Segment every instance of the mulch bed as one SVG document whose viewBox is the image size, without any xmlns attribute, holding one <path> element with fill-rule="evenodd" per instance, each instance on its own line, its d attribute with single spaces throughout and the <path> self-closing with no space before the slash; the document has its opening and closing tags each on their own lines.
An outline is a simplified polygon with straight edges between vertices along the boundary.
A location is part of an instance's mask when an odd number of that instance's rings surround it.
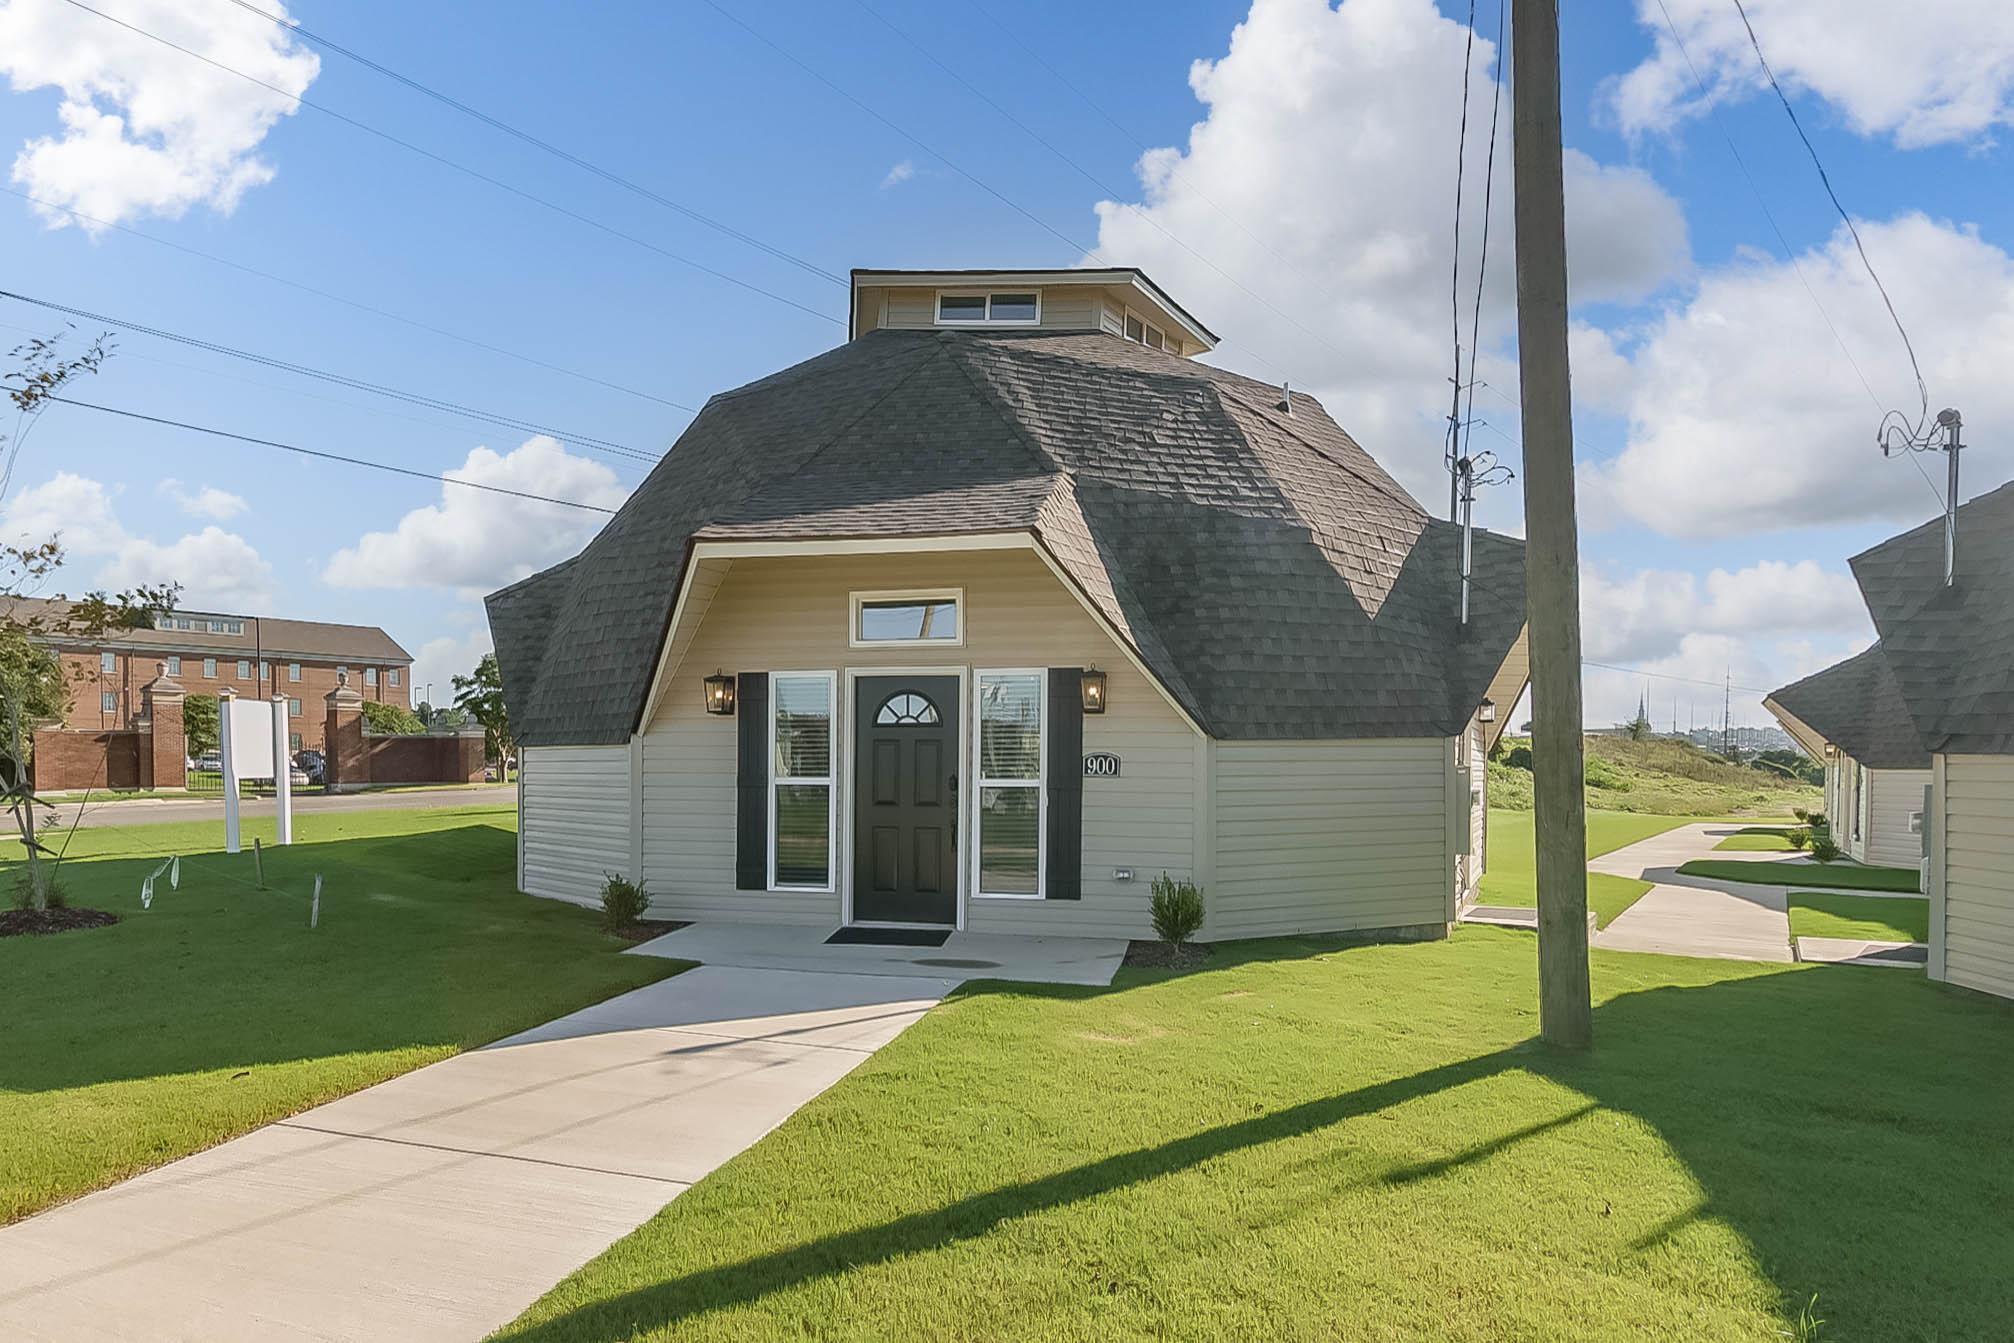
<svg viewBox="0 0 2014 1343">
<path fill-rule="evenodd" d="M 1178 947 L 1159 940 L 1131 940 L 1122 964 L 1129 967 L 1190 969 L 1207 964 L 1212 959 L 1213 949 L 1206 945 L 1191 943 Z"/>
<path fill-rule="evenodd" d="M 117 914 L 104 910 L 74 907 L 42 910 L 10 909 L 0 911 L 0 937 L 49 934 L 114 925 L 121 920 Z"/>
<path fill-rule="evenodd" d="M 641 943 L 688 926 L 691 921 L 677 920 L 641 920 L 631 926 L 613 930 L 614 935 L 630 943 Z"/>
</svg>

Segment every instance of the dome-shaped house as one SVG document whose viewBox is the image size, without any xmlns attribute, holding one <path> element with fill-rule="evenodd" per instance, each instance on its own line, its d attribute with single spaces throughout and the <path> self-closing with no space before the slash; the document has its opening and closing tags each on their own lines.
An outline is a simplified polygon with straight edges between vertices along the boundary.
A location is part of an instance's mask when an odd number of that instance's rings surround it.
<svg viewBox="0 0 2014 1343">
<path fill-rule="evenodd" d="M 1522 543 L 1477 532 L 1469 620 L 1461 620 L 1459 529 L 1431 518 L 1313 399 L 1197 362 L 1216 339 L 1138 270 L 853 273 L 852 338 L 831 352 L 712 399 L 629 501 L 580 555 L 490 596 L 489 616 L 522 761 L 520 885 L 534 894 L 591 899 L 608 871 L 645 879 L 658 917 L 756 922 L 916 924 L 1002 932 L 1149 936 L 1149 882 L 1162 871 L 1205 888 L 1208 939 L 1343 928 L 1442 932 L 1473 892 L 1482 854 L 1482 757 L 1525 685 Z"/>
</svg>

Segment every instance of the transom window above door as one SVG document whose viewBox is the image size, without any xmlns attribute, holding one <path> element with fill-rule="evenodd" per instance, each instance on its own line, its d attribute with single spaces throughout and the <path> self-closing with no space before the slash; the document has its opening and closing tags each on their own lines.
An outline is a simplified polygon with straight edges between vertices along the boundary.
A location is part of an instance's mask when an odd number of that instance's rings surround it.
<svg viewBox="0 0 2014 1343">
<path fill-rule="evenodd" d="M 937 707 L 925 696 L 911 692 L 899 692 L 884 701 L 877 712 L 875 723 L 882 726 L 936 725 L 942 722 Z"/>
<path fill-rule="evenodd" d="M 962 612 L 962 591 L 954 589 L 899 592 L 868 592 L 852 594 L 849 642 L 856 647 L 893 646 L 956 646 L 963 643 Z"/>
</svg>

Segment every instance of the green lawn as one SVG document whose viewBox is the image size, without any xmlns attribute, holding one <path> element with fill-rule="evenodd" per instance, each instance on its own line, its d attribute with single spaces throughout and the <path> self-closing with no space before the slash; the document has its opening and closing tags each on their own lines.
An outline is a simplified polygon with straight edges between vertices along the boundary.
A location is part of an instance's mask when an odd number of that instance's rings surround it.
<svg viewBox="0 0 2014 1343">
<path fill-rule="evenodd" d="M 1317 938 L 1229 947 L 1197 974 L 1125 970 L 1111 990 L 979 985 L 957 994 L 828 1092 L 543 1298 L 501 1337 L 518 1340 L 1117 1340 L 1122 1339 L 1779 1340 L 1814 1294 L 1826 1341 L 1999 1338 L 2012 1318 L 2014 1146 L 2004 1140 L 2014 1100 L 2014 1004 L 1898 976 L 1596 952 L 1596 1051 L 1576 1058 L 1535 1046 L 1535 941 L 1506 931 L 1471 927 L 1440 943 L 1346 948 Z"/>
<path fill-rule="evenodd" d="M 1789 893 L 1789 914 L 1792 937 L 1814 936 L 1877 941 L 1928 942 L 1929 909 L 1927 900 L 1813 891 L 1793 891 Z"/>
<path fill-rule="evenodd" d="M 1788 865 L 1761 861 L 1695 859 L 1682 864 L 1677 870 L 1679 874 L 1731 881 L 1764 884 L 1891 891 L 1909 893 L 1918 891 L 1921 876 L 1916 869 L 1878 866 L 1841 861 L 1828 865 L 1809 863 Z"/>
<path fill-rule="evenodd" d="M 1720 841 L 1714 848 L 1719 851 L 1754 852 L 1793 852 L 1793 847 L 1786 838 L 1784 829 L 1773 827 L 1748 826 Z"/>
<path fill-rule="evenodd" d="M 1480 886 L 1480 903 L 1527 908 L 1536 908 L 1533 812 L 1491 809 L 1488 822 L 1487 865 Z M 1693 817 L 1595 811 L 1587 812 L 1587 848 L 1590 859 L 1693 821 Z M 1590 872 L 1587 898 L 1602 928 L 1650 889 L 1651 882 Z"/>
<path fill-rule="evenodd" d="M 252 886 L 253 856 L 221 854 L 221 821 L 78 830 L 61 871 L 73 903 L 114 910 L 124 921 L 112 928 L 0 939 L 0 1004 L 8 1037 L 0 1063 L 0 1223 L 340 1095 L 661 977 L 678 964 L 616 954 L 625 944 L 599 931 L 592 911 L 516 894 L 510 807 L 299 814 L 292 849 L 265 849 L 269 891 Z M 151 910 L 139 907 L 141 878 L 171 852 L 183 855 L 180 889 L 158 880 Z M 317 871 L 325 877 L 318 930 L 308 930 L 309 894 Z M 10 885 L 21 849 L 11 840 L 2 880 Z M 245 825 L 270 845 L 270 819 Z"/>
</svg>

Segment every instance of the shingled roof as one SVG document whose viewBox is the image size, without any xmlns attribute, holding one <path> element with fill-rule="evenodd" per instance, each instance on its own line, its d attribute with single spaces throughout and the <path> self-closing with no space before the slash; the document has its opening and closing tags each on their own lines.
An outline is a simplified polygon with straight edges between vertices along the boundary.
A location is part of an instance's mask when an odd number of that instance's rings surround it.
<svg viewBox="0 0 2014 1343">
<path fill-rule="evenodd" d="M 1943 753 L 2014 754 L 2014 481 L 1958 508 L 1955 583 L 1944 584 L 1944 526 L 1941 517 L 1878 545 L 1850 560 L 1902 699 L 1927 751 Z"/>
<path fill-rule="evenodd" d="M 1868 768 L 1887 769 L 1927 768 L 1931 762 L 1887 662 L 1881 644 L 1876 644 L 1858 655 L 1773 692 L 1764 703 L 1778 706 L 1812 729 L 1847 756 Z"/>
<path fill-rule="evenodd" d="M 875 330 L 815 358 L 711 400 L 629 501 L 579 556 L 490 596 L 488 607 L 512 721 L 525 745 L 619 743 L 635 731 L 682 572 L 696 542 L 720 539 L 810 539 L 1013 532 L 1031 533 L 1198 723 L 1220 739 L 1450 736 L 1467 721 L 1524 625 L 1523 543 L 1479 531 L 1470 626 L 1458 626 L 1458 528 L 1434 520 L 1310 398 L 1296 393 L 1286 414 L 1280 389 L 1100 333 Z"/>
</svg>

